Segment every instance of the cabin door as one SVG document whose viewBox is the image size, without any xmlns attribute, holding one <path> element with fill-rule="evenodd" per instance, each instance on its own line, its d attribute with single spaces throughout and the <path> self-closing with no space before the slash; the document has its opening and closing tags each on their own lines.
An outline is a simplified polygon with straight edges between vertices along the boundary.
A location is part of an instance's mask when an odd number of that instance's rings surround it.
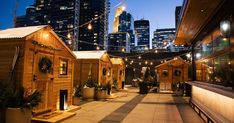
<svg viewBox="0 0 234 123">
<path fill-rule="evenodd" d="M 46 53 L 40 52 L 36 52 L 38 53 L 34 54 L 34 67 L 33 65 L 34 77 L 33 88 L 38 90 L 42 92 L 42 97 L 41 101 L 42 101 L 40 105 L 38 106 L 36 110 L 42 110 L 51 109 L 53 105 L 52 106 L 53 98 L 53 68 L 52 71 L 48 73 L 44 72 L 43 72 L 39 69 L 43 66 L 39 66 L 40 63 L 42 58 L 46 58 L 47 60 L 49 59 L 52 63 L 52 69 L 53 67 L 54 56 L 55 55 Z"/>
</svg>

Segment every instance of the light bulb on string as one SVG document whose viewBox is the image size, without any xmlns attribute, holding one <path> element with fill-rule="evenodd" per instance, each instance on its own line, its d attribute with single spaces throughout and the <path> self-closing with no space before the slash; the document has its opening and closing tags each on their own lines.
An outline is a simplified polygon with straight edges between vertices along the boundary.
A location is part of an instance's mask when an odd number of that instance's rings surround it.
<svg viewBox="0 0 234 123">
<path fill-rule="evenodd" d="M 132 59 L 131 63 L 135 62 L 133 61 Z"/>
<path fill-rule="evenodd" d="M 121 51 L 124 52 L 125 52 L 125 49 L 123 47 Z"/>
<path fill-rule="evenodd" d="M 138 59 L 141 59 L 141 56 L 139 56 Z"/>
<path fill-rule="evenodd" d="M 158 50 L 155 50 L 155 53 L 158 53 Z"/>
<path fill-rule="evenodd" d="M 100 47 L 98 46 L 95 48 L 98 50 L 100 50 Z"/>
<path fill-rule="evenodd" d="M 128 61 L 127 57 L 126 59 L 125 57 L 125 61 Z"/>
<path fill-rule="evenodd" d="M 150 65 L 153 65 L 153 62 L 151 62 Z"/>
<path fill-rule="evenodd" d="M 141 62 L 139 62 L 139 65 L 141 65 Z"/>
<path fill-rule="evenodd" d="M 69 32 L 67 35 L 68 40 L 69 39 L 71 39 L 71 34 Z"/>
<path fill-rule="evenodd" d="M 92 27 L 91 23 L 89 23 L 87 28 L 90 30 L 92 29 Z"/>
<path fill-rule="evenodd" d="M 145 61 L 146 66 L 148 63 L 148 61 Z"/>
</svg>

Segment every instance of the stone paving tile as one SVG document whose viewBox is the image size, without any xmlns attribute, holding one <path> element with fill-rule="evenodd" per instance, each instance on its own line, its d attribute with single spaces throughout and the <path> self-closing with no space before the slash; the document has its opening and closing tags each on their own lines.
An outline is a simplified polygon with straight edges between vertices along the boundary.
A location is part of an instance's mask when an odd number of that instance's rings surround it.
<svg viewBox="0 0 234 123">
<path fill-rule="evenodd" d="M 63 122 L 66 123 L 99 123 L 97 122 L 104 123 L 121 123 L 119 122 L 128 123 L 201 123 L 203 122 L 200 118 L 187 103 L 180 97 L 174 96 L 171 94 L 162 94 L 150 93 L 146 95 L 141 95 L 137 94 L 138 90 L 139 89 L 131 88 L 126 92 L 121 92 L 117 94 L 121 95 L 125 94 L 125 96 L 107 101 L 95 101 L 84 104 L 80 110 L 76 111 L 77 115 Z"/>
<path fill-rule="evenodd" d="M 131 94 L 127 94 L 127 96 L 122 97 L 114 99 L 107 101 L 94 101 L 86 103 L 82 105 L 81 104 L 81 109 L 76 111 L 76 116 L 70 118 L 62 122 L 65 123 L 96 123 L 100 121 L 113 112 L 123 105 L 131 100 L 137 95 L 139 94 L 135 93 L 129 93 Z M 124 94 L 126 94 L 125 92 Z"/>
</svg>

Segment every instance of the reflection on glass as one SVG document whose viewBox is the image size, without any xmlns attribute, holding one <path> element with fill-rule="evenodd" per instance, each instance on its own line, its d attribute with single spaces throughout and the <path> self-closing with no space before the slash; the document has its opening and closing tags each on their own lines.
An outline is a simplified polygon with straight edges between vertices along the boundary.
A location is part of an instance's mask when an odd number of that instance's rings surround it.
<svg viewBox="0 0 234 123">
<path fill-rule="evenodd" d="M 225 48 L 229 47 L 229 39 L 225 38 L 224 38 L 220 36 L 221 37 L 219 37 L 213 41 L 213 48 L 214 50 L 212 51 L 216 52 L 224 49 Z"/>
</svg>

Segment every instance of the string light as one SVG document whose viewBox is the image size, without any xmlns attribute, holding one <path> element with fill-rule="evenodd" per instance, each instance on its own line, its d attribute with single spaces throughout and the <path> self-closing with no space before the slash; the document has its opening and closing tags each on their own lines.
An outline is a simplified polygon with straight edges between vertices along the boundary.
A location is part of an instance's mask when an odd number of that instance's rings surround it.
<svg viewBox="0 0 234 123">
<path fill-rule="evenodd" d="M 138 59 L 141 59 L 141 56 L 139 56 Z"/>
<path fill-rule="evenodd" d="M 125 52 L 125 49 L 123 47 L 121 51 L 124 52 Z"/>
<path fill-rule="evenodd" d="M 158 50 L 155 50 L 155 53 L 158 53 Z"/>
<path fill-rule="evenodd" d="M 128 61 L 128 58 L 125 58 L 125 61 Z"/>
<path fill-rule="evenodd" d="M 145 61 L 146 66 L 148 63 L 148 61 Z"/>
<path fill-rule="evenodd" d="M 150 65 L 153 65 L 153 62 L 151 62 Z"/>
<path fill-rule="evenodd" d="M 92 28 L 92 26 L 90 22 L 87 27 L 90 31 Z"/>
<path fill-rule="evenodd" d="M 141 62 L 139 62 L 139 65 L 141 65 Z"/>
<path fill-rule="evenodd" d="M 95 48 L 98 50 L 100 50 L 100 47 L 98 46 Z"/>
<path fill-rule="evenodd" d="M 189 53 L 187 53 L 186 56 L 187 58 L 191 58 L 191 54 Z"/>
<path fill-rule="evenodd" d="M 68 32 L 67 36 L 70 40 L 71 38 L 71 34 L 69 33 Z"/>
</svg>

